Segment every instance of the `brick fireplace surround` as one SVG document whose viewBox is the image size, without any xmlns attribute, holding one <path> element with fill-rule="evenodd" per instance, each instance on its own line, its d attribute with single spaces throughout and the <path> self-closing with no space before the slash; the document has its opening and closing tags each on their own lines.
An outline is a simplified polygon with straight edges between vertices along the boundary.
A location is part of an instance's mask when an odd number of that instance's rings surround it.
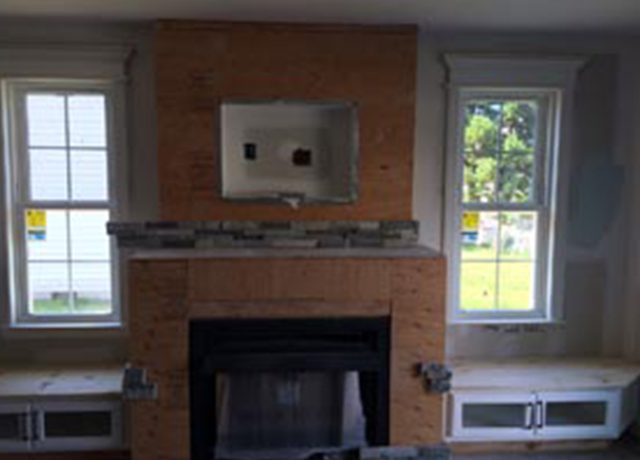
<svg viewBox="0 0 640 460">
<path fill-rule="evenodd" d="M 414 366 L 423 361 L 443 361 L 445 261 L 442 257 L 425 249 L 413 248 L 404 250 L 373 249 L 355 254 L 346 249 L 341 255 L 323 255 L 323 250 L 290 251 L 256 250 L 249 256 L 229 250 L 191 251 L 159 251 L 134 254 L 129 265 L 131 332 L 130 357 L 133 365 L 147 368 L 150 380 L 158 384 L 158 399 L 131 403 L 133 460 L 186 460 L 190 458 L 188 331 L 189 320 L 203 318 L 307 318 L 389 316 L 391 321 L 389 436 L 391 445 L 412 445 L 439 442 L 442 438 L 442 396 L 427 393 L 421 379 L 415 375 Z"/>
</svg>

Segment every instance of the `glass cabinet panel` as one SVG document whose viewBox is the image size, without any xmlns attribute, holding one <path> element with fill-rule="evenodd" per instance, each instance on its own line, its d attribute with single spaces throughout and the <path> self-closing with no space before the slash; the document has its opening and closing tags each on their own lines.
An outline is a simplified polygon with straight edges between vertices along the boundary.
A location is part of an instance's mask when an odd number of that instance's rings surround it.
<svg viewBox="0 0 640 460">
<path fill-rule="evenodd" d="M 528 404 L 520 403 L 466 403 L 462 409 L 462 425 L 466 428 L 522 428 L 527 427 L 531 422 L 528 420 L 527 409 Z"/>
<path fill-rule="evenodd" d="M 607 420 L 607 403 L 603 401 L 592 402 L 588 401 L 576 401 L 572 402 L 555 402 L 547 404 L 546 413 L 546 426 L 591 426 L 604 425 Z"/>
<path fill-rule="evenodd" d="M 112 415 L 110 411 L 88 411 L 84 412 L 80 411 L 71 412 L 50 412 L 44 414 L 45 438 L 87 437 L 112 436 Z"/>
<path fill-rule="evenodd" d="M 121 415 L 121 403 L 117 400 L 111 400 L 97 401 L 87 400 L 85 401 L 45 401 L 37 404 L 39 435 L 35 448 L 41 451 L 69 451 L 96 450 L 118 448 L 122 446 Z"/>
<path fill-rule="evenodd" d="M 31 437 L 29 419 L 30 409 L 28 404 L 10 402 L 0 404 L 0 452 L 24 452 L 30 449 L 31 444 L 30 437 Z"/>
<path fill-rule="evenodd" d="M 25 435 L 24 430 L 24 415 L 16 413 L 0 413 L 0 441 L 24 440 L 23 439 Z"/>
<path fill-rule="evenodd" d="M 543 421 L 537 435 L 546 439 L 613 439 L 619 435 L 621 428 L 621 398 L 619 390 L 588 391 L 542 392 L 537 395 L 543 405 L 542 412 L 537 416 Z"/>
<path fill-rule="evenodd" d="M 450 427 L 452 437 L 459 440 L 483 442 L 481 441 L 489 439 L 502 439 L 516 441 L 529 441 L 535 434 L 534 419 L 534 395 L 530 393 L 513 393 L 497 394 L 493 392 L 468 392 L 470 393 L 454 394 L 453 399 L 453 414 Z"/>
</svg>

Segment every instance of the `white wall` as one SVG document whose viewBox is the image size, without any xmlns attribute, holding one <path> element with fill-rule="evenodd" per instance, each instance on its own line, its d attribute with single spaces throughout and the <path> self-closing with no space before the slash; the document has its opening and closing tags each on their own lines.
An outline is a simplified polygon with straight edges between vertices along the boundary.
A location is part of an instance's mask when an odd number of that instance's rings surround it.
<svg viewBox="0 0 640 460">
<path fill-rule="evenodd" d="M 629 320 L 624 307 L 624 278 L 628 237 L 627 214 L 630 185 L 628 179 L 621 187 L 619 199 L 611 200 L 610 206 L 595 206 L 590 202 L 615 196 L 616 186 L 585 179 L 585 171 L 596 170 L 601 166 L 622 165 L 626 175 L 630 176 L 630 164 L 639 145 L 634 122 L 639 106 L 636 88 L 640 82 L 640 72 L 637 57 L 640 41 L 627 38 L 537 35 L 422 33 L 420 37 L 419 51 L 414 198 L 414 216 L 421 221 L 421 242 L 441 249 L 443 213 L 443 178 L 445 123 L 446 72 L 441 59 L 442 54 L 452 52 L 555 54 L 585 55 L 591 62 L 579 75 L 576 92 L 574 138 L 572 157 L 570 231 L 566 275 L 565 321 L 561 324 L 521 326 L 448 326 L 447 354 L 451 358 L 524 356 L 533 355 L 622 355 L 625 342 L 624 326 Z"/>
<path fill-rule="evenodd" d="M 628 245 L 621 249 L 627 256 L 626 264 L 621 264 L 621 273 L 620 282 L 625 283 L 624 298 L 620 303 L 622 314 L 618 322 L 620 326 L 619 330 L 612 329 L 612 333 L 622 333 L 624 355 L 640 362 L 640 240 L 638 236 L 640 232 L 640 145 L 640 85 L 640 79 L 636 78 L 633 82 L 633 89 L 628 92 L 626 101 L 634 115 L 634 123 L 630 129 L 629 138 L 635 152 L 629 163 L 629 190 L 627 196 L 627 219 L 624 223 L 627 229 L 628 239 Z M 629 66 L 632 70 L 631 73 L 636 76 L 640 74 L 640 50 L 635 50 L 630 55 Z"/>
</svg>

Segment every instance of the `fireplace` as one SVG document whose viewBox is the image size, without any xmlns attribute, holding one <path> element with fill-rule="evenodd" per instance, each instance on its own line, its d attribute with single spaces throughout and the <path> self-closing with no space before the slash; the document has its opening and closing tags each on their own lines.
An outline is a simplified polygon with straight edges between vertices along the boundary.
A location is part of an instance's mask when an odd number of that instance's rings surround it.
<svg viewBox="0 0 640 460">
<path fill-rule="evenodd" d="M 307 384 L 329 389 L 323 397 L 334 398 L 342 383 L 351 392 L 360 391 L 361 409 L 369 434 L 366 442 L 396 446 L 432 444 L 442 440 L 443 396 L 426 390 L 423 381 L 416 374 L 417 363 L 443 362 L 445 321 L 444 295 L 446 264 L 442 257 L 423 248 L 368 250 L 365 254 L 344 250 L 342 255 L 322 250 L 306 250 L 294 256 L 284 250 L 137 252 L 130 261 L 129 295 L 131 335 L 129 354 L 132 366 L 147 370 L 148 383 L 158 389 L 153 398 L 130 403 L 132 460 L 198 460 L 213 457 L 217 446 L 218 424 L 216 400 L 228 374 L 258 372 L 280 376 L 290 372 L 323 373 L 323 380 L 313 376 Z M 295 375 L 273 383 L 274 375 L 265 375 L 264 386 L 280 385 L 282 399 L 296 395 Z M 335 365 L 333 381 L 321 366 L 324 357 L 342 356 L 344 365 Z M 271 359 L 298 365 L 303 370 L 273 371 Z M 358 370 L 358 384 L 354 388 L 348 369 L 365 369 L 368 365 L 371 371 Z M 287 323 L 299 332 L 293 335 L 283 332 Z M 374 385 L 361 377 L 377 373 Z M 347 366 L 349 356 L 358 358 L 356 367 Z M 341 339 L 325 341 L 320 332 Z M 378 389 L 361 391 L 363 386 Z M 379 326 L 363 326 L 369 321 Z M 262 336 L 250 338 L 258 330 Z M 379 370 L 388 365 L 388 373 Z M 269 359 L 263 364 L 261 354 Z"/>
<path fill-rule="evenodd" d="M 389 441 L 389 375 L 390 317 L 343 318 L 191 320 L 189 330 L 191 455 L 192 460 L 209 460 L 227 458 L 303 458 L 314 452 L 370 445 L 386 445 Z"/>
</svg>

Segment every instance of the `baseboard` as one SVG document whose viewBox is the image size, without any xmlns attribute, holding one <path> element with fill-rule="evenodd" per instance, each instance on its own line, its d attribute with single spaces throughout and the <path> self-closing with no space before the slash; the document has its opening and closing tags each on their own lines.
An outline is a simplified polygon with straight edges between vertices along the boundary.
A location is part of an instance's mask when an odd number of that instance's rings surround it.
<svg viewBox="0 0 640 460">
<path fill-rule="evenodd" d="M 577 440 L 575 441 L 530 442 L 493 442 L 471 443 L 453 443 L 449 444 L 451 451 L 456 454 L 476 454 L 499 453 L 515 453 L 536 452 L 600 450 L 608 448 L 612 443 L 608 441 L 596 440 Z"/>
</svg>

